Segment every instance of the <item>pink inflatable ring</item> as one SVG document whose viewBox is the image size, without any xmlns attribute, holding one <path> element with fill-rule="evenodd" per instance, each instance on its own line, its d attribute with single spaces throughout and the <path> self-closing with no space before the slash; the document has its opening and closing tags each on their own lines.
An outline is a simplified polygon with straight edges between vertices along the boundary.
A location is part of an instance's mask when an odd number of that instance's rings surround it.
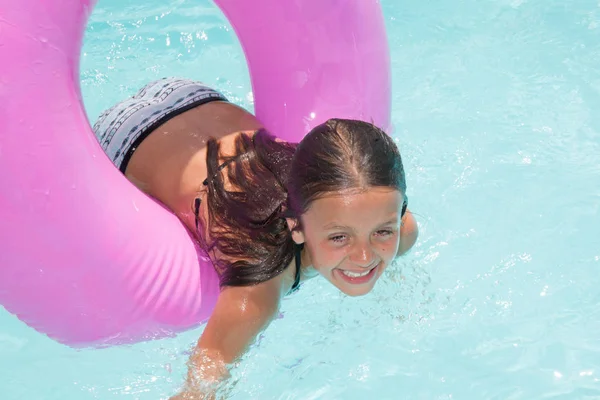
<svg viewBox="0 0 600 400">
<path fill-rule="evenodd" d="M 82 103 L 79 82 L 79 60 L 85 25 L 95 2 L 91 0 L 0 0 L 0 201 L 0 304 L 28 325 L 55 340 L 71 346 L 94 346 L 130 343 L 173 334 L 200 324 L 210 315 L 219 291 L 218 278 L 209 260 L 204 258 L 185 228 L 173 214 L 137 190 L 108 160 L 93 134 Z M 237 32 L 247 59 L 255 97 L 256 115 L 274 134 L 286 140 L 299 141 L 309 129 L 331 117 L 364 119 L 385 129 L 389 128 L 390 100 L 389 51 L 379 0 L 220 0 L 216 2 Z"/>
</svg>

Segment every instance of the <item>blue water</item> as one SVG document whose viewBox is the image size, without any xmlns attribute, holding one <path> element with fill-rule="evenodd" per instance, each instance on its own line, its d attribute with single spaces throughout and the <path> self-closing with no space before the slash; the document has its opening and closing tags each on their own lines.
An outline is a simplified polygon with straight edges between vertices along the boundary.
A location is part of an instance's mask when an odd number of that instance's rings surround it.
<svg viewBox="0 0 600 400">
<path fill-rule="evenodd" d="M 233 373 L 238 382 L 229 395 L 231 399 L 411 399 L 600 399 L 600 112 L 600 3 L 589 0 L 437 0 L 428 2 L 383 0 L 392 56 L 394 133 L 404 158 L 412 210 L 418 214 L 421 234 L 415 249 L 387 274 L 367 298 L 345 298 L 323 281 L 312 281 L 283 303 L 283 319 L 276 320 Z M 205 0 L 100 1 L 90 21 L 83 50 L 81 74 L 84 99 L 91 122 L 102 111 L 153 78 L 174 75 L 200 79 L 219 88 L 238 103 L 252 109 L 251 89 L 242 51 L 227 21 L 213 4 Z M 164 399 L 173 394 L 183 378 L 188 351 L 201 333 L 202 328 L 170 339 L 117 348 L 76 351 L 54 343 L 0 309 L 0 391 L 2 399 Z"/>
</svg>

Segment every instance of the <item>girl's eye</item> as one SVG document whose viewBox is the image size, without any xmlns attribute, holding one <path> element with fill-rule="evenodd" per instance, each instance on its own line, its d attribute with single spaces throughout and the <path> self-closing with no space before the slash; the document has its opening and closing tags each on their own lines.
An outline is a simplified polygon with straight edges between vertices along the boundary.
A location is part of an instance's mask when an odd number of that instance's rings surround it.
<svg viewBox="0 0 600 400">
<path fill-rule="evenodd" d="M 336 235 L 331 237 L 328 239 L 336 243 L 342 243 L 346 238 L 346 236 L 344 235 Z"/>
<path fill-rule="evenodd" d="M 379 236 L 389 236 L 394 234 L 394 231 L 393 231 L 389 229 L 382 229 L 384 230 L 379 230 L 375 233 Z"/>
</svg>

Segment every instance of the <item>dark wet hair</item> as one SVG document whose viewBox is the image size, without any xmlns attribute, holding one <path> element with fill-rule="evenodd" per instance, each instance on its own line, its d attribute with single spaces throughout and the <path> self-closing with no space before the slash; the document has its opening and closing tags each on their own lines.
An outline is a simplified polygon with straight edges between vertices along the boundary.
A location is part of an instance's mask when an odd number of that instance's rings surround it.
<svg viewBox="0 0 600 400">
<path fill-rule="evenodd" d="M 297 146 L 288 183 L 289 205 L 291 209 L 297 217 L 306 212 L 313 201 L 328 194 L 349 190 L 362 190 L 374 187 L 389 187 L 398 190 L 404 194 L 406 190 L 405 174 L 400 153 L 392 138 L 375 126 L 364 121 L 332 119 L 321 125 L 314 128 Z"/>
<path fill-rule="evenodd" d="M 332 119 L 314 128 L 299 144 L 279 142 L 265 130 L 258 130 L 254 136 L 239 135 L 235 143 L 235 155 L 229 158 L 220 156 L 218 141 L 210 140 L 207 145 L 208 189 L 208 225 L 212 242 L 202 244 L 209 252 L 215 250 L 219 256 L 213 261 L 220 275 L 222 286 L 246 286 L 266 281 L 280 274 L 293 261 L 295 245 L 285 219 L 289 217 L 298 219 L 310 206 L 313 201 L 328 194 L 351 189 L 362 190 L 372 187 L 390 187 L 405 193 L 406 189 L 405 176 L 400 153 L 392 138 L 371 123 L 355 120 Z M 224 161 L 230 163 L 227 170 L 228 184 L 226 189 L 218 166 Z"/>
</svg>

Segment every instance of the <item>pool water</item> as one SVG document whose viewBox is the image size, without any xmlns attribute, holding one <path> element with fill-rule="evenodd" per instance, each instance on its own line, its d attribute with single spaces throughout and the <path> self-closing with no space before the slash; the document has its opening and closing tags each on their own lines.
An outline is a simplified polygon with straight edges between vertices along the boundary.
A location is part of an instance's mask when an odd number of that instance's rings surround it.
<svg viewBox="0 0 600 400">
<path fill-rule="evenodd" d="M 412 252 L 389 270 L 371 294 L 362 298 L 346 298 L 322 279 L 309 282 L 283 303 L 282 313 L 233 372 L 237 383 L 230 391 L 229 399 L 470 399 L 599 399 L 600 395 L 600 81 L 600 7 L 599 1 L 517 0 L 436 0 L 427 2 L 383 0 L 392 58 L 394 135 L 403 153 L 412 209 L 418 216 L 421 237 Z M 252 110 L 252 94 L 243 54 L 231 27 L 215 6 L 207 0 L 100 0 L 91 18 L 82 51 L 81 76 L 84 101 L 91 123 L 102 110 L 134 92 L 150 80 L 165 76 L 181 76 L 202 80 L 219 88 L 234 101 Z M 0 308 L 0 391 L 2 399 L 167 399 L 182 383 L 187 355 L 203 328 L 168 339 L 100 350 L 74 350 L 54 343 Z"/>
</svg>

